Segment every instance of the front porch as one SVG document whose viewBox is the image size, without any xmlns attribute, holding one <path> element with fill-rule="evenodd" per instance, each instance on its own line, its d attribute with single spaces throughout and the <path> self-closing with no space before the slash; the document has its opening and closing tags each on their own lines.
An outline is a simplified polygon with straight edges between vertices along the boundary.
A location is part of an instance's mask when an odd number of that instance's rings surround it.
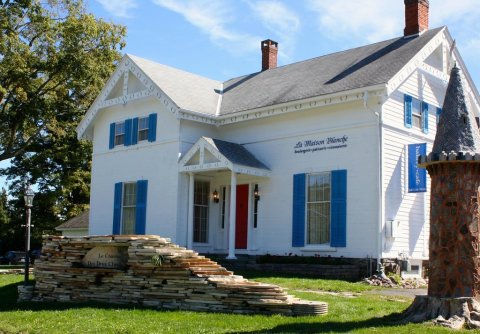
<svg viewBox="0 0 480 334">
<path fill-rule="evenodd" d="M 270 170 L 242 145 L 211 138 L 201 137 L 192 147 L 179 162 L 179 172 L 188 174 L 188 193 L 187 248 L 201 251 L 228 252 L 227 259 L 236 259 L 236 252 L 247 253 L 253 250 L 254 231 L 257 227 L 257 220 L 258 206 L 260 199 L 259 184 L 270 176 Z"/>
</svg>

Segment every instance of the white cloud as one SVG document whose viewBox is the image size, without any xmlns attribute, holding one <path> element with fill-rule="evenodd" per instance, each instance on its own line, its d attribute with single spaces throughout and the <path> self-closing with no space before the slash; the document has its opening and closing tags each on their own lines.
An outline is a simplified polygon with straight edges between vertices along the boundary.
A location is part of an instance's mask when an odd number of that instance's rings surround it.
<svg viewBox="0 0 480 334">
<path fill-rule="evenodd" d="M 322 34 L 327 35 L 333 39 L 345 37 L 350 39 L 355 38 L 365 41 L 374 42 L 397 36 L 403 32 L 404 22 L 404 9 L 403 1 L 365 0 L 355 0 L 357 1 L 345 0 L 328 1 L 320 0 L 310 0 L 308 3 L 310 9 L 317 13 L 318 17 L 318 27 Z"/>
<path fill-rule="evenodd" d="M 478 0 L 457 0 L 453 1 L 437 0 L 430 0 L 430 26 L 434 27 L 446 25 L 456 22 L 468 22 L 474 20 L 478 21 L 478 18 L 480 14 L 480 8 Z"/>
<path fill-rule="evenodd" d="M 276 0 L 265 0 L 255 2 L 249 1 L 248 3 L 250 7 L 261 22 L 268 30 L 279 38 L 280 46 L 279 53 L 280 57 L 290 60 L 290 56 L 293 52 L 295 45 L 295 41 L 296 35 L 300 28 L 300 20 L 297 14 L 282 3 Z"/>
<path fill-rule="evenodd" d="M 232 48 L 232 43 L 235 43 L 235 53 L 242 51 L 250 51 L 254 49 L 258 49 L 260 38 L 246 34 L 238 33 L 228 28 L 229 24 L 235 20 L 232 9 L 228 1 L 216 0 L 188 0 L 184 1 L 170 0 L 153 0 L 154 3 L 158 5 L 182 15 L 187 21 L 198 28 L 204 33 L 208 35 L 212 41 L 233 51 Z"/>
<path fill-rule="evenodd" d="M 138 6 L 136 0 L 95 0 L 101 4 L 106 11 L 115 16 L 120 17 L 124 17 L 126 18 L 131 17 L 130 11 Z"/>
</svg>

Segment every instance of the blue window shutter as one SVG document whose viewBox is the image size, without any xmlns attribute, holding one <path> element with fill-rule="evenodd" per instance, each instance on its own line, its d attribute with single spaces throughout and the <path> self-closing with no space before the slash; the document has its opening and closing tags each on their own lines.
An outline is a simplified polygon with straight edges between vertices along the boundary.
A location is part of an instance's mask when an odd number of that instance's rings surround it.
<svg viewBox="0 0 480 334">
<path fill-rule="evenodd" d="M 305 217 L 306 195 L 306 174 L 294 174 L 293 177 L 293 202 L 292 225 L 292 247 L 303 247 L 305 244 Z"/>
<path fill-rule="evenodd" d="M 134 117 L 132 123 L 132 131 L 131 144 L 134 145 L 138 143 L 138 117 Z"/>
<path fill-rule="evenodd" d="M 346 242 L 347 198 L 347 170 L 336 170 L 331 172 L 331 247 L 346 247 Z"/>
<path fill-rule="evenodd" d="M 137 183 L 136 213 L 135 228 L 135 234 L 145 234 L 146 228 L 146 212 L 147 198 L 148 180 L 138 180 Z"/>
<path fill-rule="evenodd" d="M 109 143 L 109 149 L 113 149 L 115 145 L 115 123 L 111 123 L 110 126 Z"/>
<path fill-rule="evenodd" d="M 130 146 L 132 142 L 132 119 L 127 119 L 125 122 L 125 128 L 124 145 L 126 146 Z"/>
<path fill-rule="evenodd" d="M 149 115 L 149 121 L 148 140 L 149 142 L 153 142 L 156 141 L 156 137 L 157 119 L 157 114 L 155 113 Z"/>
<path fill-rule="evenodd" d="M 123 185 L 120 181 L 119 183 L 115 183 L 114 192 L 114 204 L 113 219 L 113 223 L 112 234 L 120 234 L 120 222 L 121 218 L 122 200 L 122 195 Z"/>
<path fill-rule="evenodd" d="M 436 109 L 436 122 L 438 125 L 440 118 L 440 116 L 442 112 L 442 108 L 438 107 Z"/>
<path fill-rule="evenodd" d="M 429 111 L 429 107 L 428 103 L 424 102 L 421 103 L 422 113 L 422 129 L 423 133 L 428 133 L 428 125 Z"/>
<path fill-rule="evenodd" d="M 405 127 L 410 128 L 412 127 L 412 97 L 406 94 L 404 96 L 404 117 Z"/>
</svg>

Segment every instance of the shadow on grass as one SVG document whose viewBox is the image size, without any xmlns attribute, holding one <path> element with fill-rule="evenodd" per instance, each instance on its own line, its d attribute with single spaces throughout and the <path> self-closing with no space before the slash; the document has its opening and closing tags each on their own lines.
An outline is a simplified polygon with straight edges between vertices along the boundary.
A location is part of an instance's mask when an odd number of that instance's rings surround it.
<svg viewBox="0 0 480 334">
<path fill-rule="evenodd" d="M 349 332 L 355 329 L 370 328 L 374 328 L 379 329 L 383 332 L 389 331 L 389 327 L 397 327 L 401 318 L 400 312 L 382 317 L 375 317 L 368 319 L 357 321 L 338 322 L 332 321 L 323 321 L 322 317 L 317 317 L 318 321 L 283 323 L 269 329 L 264 328 L 259 330 L 249 331 L 235 331 L 235 333 L 252 334 L 259 333 L 315 333 L 338 332 Z M 123 305 L 94 302 L 77 303 L 69 302 L 25 302 L 17 303 L 17 286 L 23 283 L 19 282 L 0 287 L 0 312 L 19 311 L 57 311 L 86 308 L 95 308 L 109 310 L 127 310 L 140 309 L 151 310 L 151 308 L 135 305 Z M 175 312 L 171 310 L 158 310 L 158 312 Z"/>
<path fill-rule="evenodd" d="M 330 321 L 324 322 L 298 322 L 278 325 L 270 329 L 264 329 L 252 331 L 248 331 L 234 332 L 237 333 L 247 334 L 274 333 L 333 333 L 348 333 L 354 330 L 370 328 L 374 331 L 378 331 L 382 333 L 388 332 L 389 330 L 394 331 L 391 327 L 396 327 L 400 326 L 401 314 L 397 313 L 379 318 L 377 317 L 359 321 L 341 322 Z"/>
<path fill-rule="evenodd" d="M 271 271 L 257 270 L 235 270 L 235 275 L 239 275 L 243 276 L 248 279 L 254 279 L 269 278 L 273 277 L 278 278 L 309 279 L 315 279 L 330 280 L 327 278 L 319 278 L 318 275 L 301 272 L 297 273 L 275 272 Z M 350 281 L 343 281 L 351 283 Z"/>
</svg>

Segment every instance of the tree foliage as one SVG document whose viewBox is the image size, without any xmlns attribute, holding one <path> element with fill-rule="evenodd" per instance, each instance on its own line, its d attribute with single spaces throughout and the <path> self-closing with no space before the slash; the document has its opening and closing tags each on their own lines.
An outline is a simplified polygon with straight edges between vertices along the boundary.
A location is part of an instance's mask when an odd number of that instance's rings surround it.
<svg viewBox="0 0 480 334">
<path fill-rule="evenodd" d="M 82 0 L 20 0 L 16 1 L 0 0 L 0 161 L 9 159 L 11 166 L 1 171 L 8 177 L 12 199 L 11 212 L 22 210 L 23 202 L 15 200 L 22 194 L 25 183 L 35 184 L 38 189 L 34 204 L 34 211 L 40 210 L 34 218 L 46 221 L 42 229 L 47 230 L 62 220 L 76 215 L 88 206 L 90 174 L 91 148 L 90 143 L 77 141 L 75 129 L 90 105 L 98 94 L 120 58 L 120 51 L 124 46 L 125 28 L 96 18 L 87 12 Z"/>
</svg>

